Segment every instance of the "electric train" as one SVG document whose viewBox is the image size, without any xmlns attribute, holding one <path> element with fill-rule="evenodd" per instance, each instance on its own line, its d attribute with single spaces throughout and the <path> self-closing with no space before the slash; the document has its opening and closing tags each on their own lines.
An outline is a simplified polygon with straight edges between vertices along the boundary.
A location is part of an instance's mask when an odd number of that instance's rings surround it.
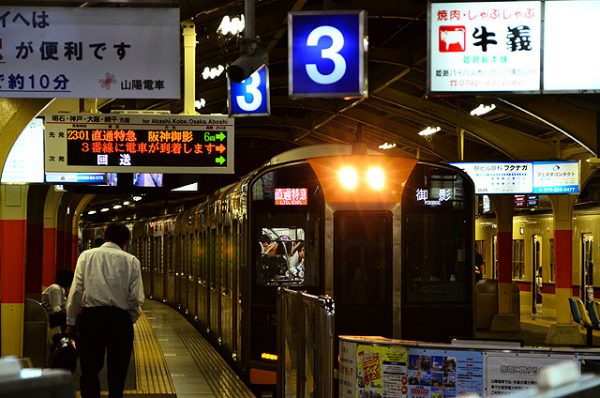
<svg viewBox="0 0 600 398">
<path fill-rule="evenodd" d="M 473 182 L 462 170 L 446 165 L 418 161 L 414 159 L 371 152 L 356 145 L 323 145 L 297 148 L 277 156 L 239 181 L 216 192 L 203 202 L 190 205 L 179 213 L 135 221 L 130 227 L 132 231 L 131 251 L 141 260 L 146 295 L 180 309 L 196 327 L 208 337 L 252 386 L 275 383 L 277 363 L 276 326 L 276 291 L 283 286 L 318 295 L 329 295 L 335 302 L 335 335 L 371 335 L 429 341 L 447 341 L 452 337 L 472 337 L 474 332 L 473 311 L 473 279 L 475 199 Z M 88 247 L 102 229 L 102 225 L 82 225 L 83 246 Z"/>
</svg>

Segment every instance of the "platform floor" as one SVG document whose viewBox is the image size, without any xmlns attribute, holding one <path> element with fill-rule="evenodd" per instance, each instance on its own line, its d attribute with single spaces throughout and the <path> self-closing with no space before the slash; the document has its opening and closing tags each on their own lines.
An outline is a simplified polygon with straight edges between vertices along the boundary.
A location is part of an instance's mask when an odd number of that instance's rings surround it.
<svg viewBox="0 0 600 398">
<path fill-rule="evenodd" d="M 476 330 L 475 336 L 477 339 L 515 341 L 522 341 L 524 346 L 546 346 L 545 340 L 549 330 L 553 322 L 542 317 L 534 317 L 529 314 L 521 315 L 520 322 L 521 330 L 517 332 L 494 332 L 486 330 Z M 595 330 L 593 333 L 593 347 L 600 347 L 600 331 Z M 579 328 L 583 343 L 586 341 L 586 329 L 580 326 Z"/>
<path fill-rule="evenodd" d="M 143 314 L 134 326 L 134 360 L 128 375 L 124 396 L 130 398 L 255 398 L 255 396 L 212 346 L 203 337 L 181 314 L 167 305 L 153 300 L 146 300 L 143 306 Z M 103 390 L 101 396 L 107 396 L 105 372 L 101 372 L 100 377 Z M 80 392 L 76 391 L 76 397 L 80 398 Z M 77 388 L 79 388 L 78 378 L 75 382 Z"/>
</svg>

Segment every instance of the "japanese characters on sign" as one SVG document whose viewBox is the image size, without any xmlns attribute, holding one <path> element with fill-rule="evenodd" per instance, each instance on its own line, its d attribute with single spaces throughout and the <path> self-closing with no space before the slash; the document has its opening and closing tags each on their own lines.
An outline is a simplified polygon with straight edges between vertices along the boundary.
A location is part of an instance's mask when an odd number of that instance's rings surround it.
<svg viewBox="0 0 600 398">
<path fill-rule="evenodd" d="M 229 94 L 228 98 L 229 108 L 229 114 L 232 116 L 265 116 L 270 114 L 269 82 L 268 77 L 268 67 L 264 65 L 246 79 L 239 83 L 233 82 L 228 79 L 228 84 Z"/>
<path fill-rule="evenodd" d="M 210 173 L 221 174 L 234 172 L 233 166 L 234 124 L 233 119 L 223 116 L 142 115 L 108 114 L 81 114 L 71 115 L 57 114 L 46 119 L 45 144 L 45 172 L 150 172 L 173 173 Z"/>
<path fill-rule="evenodd" d="M 505 2 L 432 3 L 430 8 L 429 45 L 429 88 L 431 92 L 446 92 L 527 91 L 538 92 L 540 88 L 541 36 L 541 1 L 513 1 Z"/>
<path fill-rule="evenodd" d="M 530 193 L 547 194 L 579 194 L 579 181 L 580 177 L 578 161 L 535 161 L 533 162 L 505 162 L 475 163 L 463 162 L 450 164 L 464 170 L 474 181 L 477 194 L 526 194 Z"/>
<path fill-rule="evenodd" d="M 18 7 L 0 7 L 0 97 L 45 98 L 51 97 L 68 98 L 180 98 L 179 69 L 179 10 L 175 8 L 120 8 L 117 13 L 114 9 L 99 8 Z"/>
<path fill-rule="evenodd" d="M 365 43 L 366 39 L 365 22 L 366 16 L 364 11 L 323 11 L 317 12 L 310 11 L 306 12 L 289 12 L 288 17 L 288 30 L 289 96 L 296 97 L 367 97 L 366 70 L 366 52 Z"/>
<path fill-rule="evenodd" d="M 275 205 L 307 205 L 308 201 L 307 188 L 275 188 Z"/>
</svg>

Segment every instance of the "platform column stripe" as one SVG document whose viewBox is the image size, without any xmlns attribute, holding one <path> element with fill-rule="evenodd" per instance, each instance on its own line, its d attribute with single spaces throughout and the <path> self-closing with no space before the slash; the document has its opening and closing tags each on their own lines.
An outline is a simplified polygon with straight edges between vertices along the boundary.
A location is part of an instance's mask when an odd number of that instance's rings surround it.
<svg viewBox="0 0 600 398">
<path fill-rule="evenodd" d="M 0 205 L 0 288 L 2 305 L 1 310 L 1 355 L 11 355 L 22 356 L 23 344 L 23 323 L 25 284 L 26 242 L 27 226 L 26 219 L 28 186 L 2 185 L 0 191 L 1 200 Z"/>
<path fill-rule="evenodd" d="M 43 257 L 42 283 L 43 287 L 47 287 L 54 282 L 56 270 L 56 228 L 44 228 Z"/>
</svg>

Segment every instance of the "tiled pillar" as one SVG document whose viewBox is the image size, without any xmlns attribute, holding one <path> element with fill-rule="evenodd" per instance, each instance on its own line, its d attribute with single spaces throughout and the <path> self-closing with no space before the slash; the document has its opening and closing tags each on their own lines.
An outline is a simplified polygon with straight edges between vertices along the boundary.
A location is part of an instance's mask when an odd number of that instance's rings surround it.
<svg viewBox="0 0 600 398">
<path fill-rule="evenodd" d="M 498 313 L 493 319 L 490 328 L 493 331 L 520 331 L 520 322 L 518 316 L 519 309 L 512 309 L 512 213 L 514 200 L 512 195 L 496 195 L 491 198 L 497 220 L 498 229 L 497 238 L 498 278 Z"/>
<path fill-rule="evenodd" d="M 573 209 L 577 196 L 573 195 L 552 195 L 550 198 L 553 208 L 554 228 L 554 249 L 555 277 L 556 312 L 556 324 L 551 325 L 546 338 L 546 344 L 553 345 L 570 345 L 583 344 L 583 338 L 579 331 L 579 326 L 571 323 L 571 314 L 568 299 L 572 294 L 572 281 L 573 269 L 572 264 L 573 242 L 572 221 Z"/>
</svg>

